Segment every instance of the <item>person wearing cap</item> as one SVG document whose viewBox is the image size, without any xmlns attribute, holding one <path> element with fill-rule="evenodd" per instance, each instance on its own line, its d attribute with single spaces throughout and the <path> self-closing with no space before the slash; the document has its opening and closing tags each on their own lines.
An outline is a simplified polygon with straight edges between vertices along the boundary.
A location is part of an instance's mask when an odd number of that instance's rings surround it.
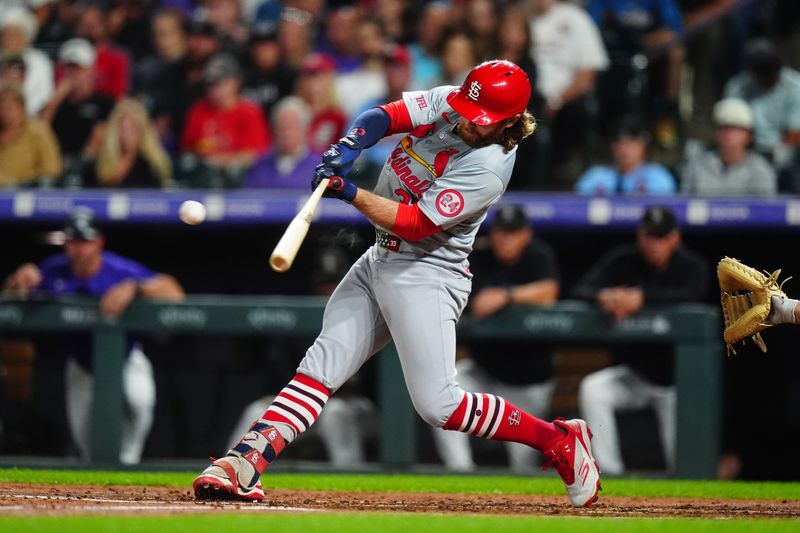
<svg viewBox="0 0 800 533">
<path fill-rule="evenodd" d="M 719 101 L 714 107 L 713 116 L 716 127 L 716 146 L 690 159 L 681 173 L 681 193 L 689 195 L 714 196 L 772 196 L 778 193 L 777 175 L 771 164 L 762 156 L 750 148 L 752 139 L 753 115 L 749 105 L 741 99 L 728 98 Z"/>
<path fill-rule="evenodd" d="M 676 193 L 677 187 L 673 175 L 663 166 L 657 163 L 650 163 L 647 158 L 650 135 L 638 118 L 628 116 L 620 119 L 611 132 L 610 152 L 612 159 L 612 165 L 593 165 L 583 173 L 575 184 L 574 189 L 578 194 L 603 196 L 624 195 L 670 195 Z"/>
<path fill-rule="evenodd" d="M 733 77 L 726 83 L 723 94 L 724 98 L 738 98 L 746 101 L 751 107 L 753 118 L 754 148 L 770 160 L 776 168 L 780 169 L 789 164 L 792 151 L 796 150 L 800 144 L 800 72 L 785 65 L 776 48 L 769 40 L 761 38 L 748 42 L 745 48 L 745 61 L 746 69 Z"/>
<path fill-rule="evenodd" d="M 21 54 L 25 66 L 24 73 L 23 92 L 25 96 L 26 106 L 26 111 L 29 116 L 37 116 L 54 94 L 54 71 L 51 59 L 42 51 L 31 46 L 37 34 L 39 25 L 33 13 L 22 7 L 14 7 L 0 13 L 0 50 L 5 54 Z"/>
<path fill-rule="evenodd" d="M 369 219 L 375 228 L 375 242 L 355 261 L 326 304 L 321 332 L 305 353 L 294 376 L 233 448 L 209 465 L 192 483 L 196 499 L 264 500 L 265 494 L 259 478 L 285 447 L 313 426 L 331 396 L 383 347 L 393 339 L 411 400 L 421 419 L 433 426 L 499 441 L 521 443 L 543 453 L 561 478 L 572 506 L 591 506 L 598 498 L 601 477 L 591 454 L 590 429 L 581 419 L 544 421 L 498 395 L 462 389 L 458 382 L 456 368 L 456 324 L 466 306 L 473 281 L 468 260 L 476 235 L 490 208 L 498 202 L 508 186 L 519 145 L 535 131 L 535 119 L 527 110 L 532 87 L 522 68 L 506 60 L 491 60 L 473 67 L 462 84 L 404 93 L 401 99 L 372 108 L 354 119 L 346 135 L 326 150 L 310 181 L 310 188 L 328 198 L 339 199 Z M 347 179 L 355 159 L 383 138 L 397 133 L 402 135 L 380 172 L 372 193 Z"/>
<path fill-rule="evenodd" d="M 288 63 L 278 39 L 278 35 L 274 28 L 268 27 L 264 28 L 256 26 L 251 32 L 249 41 L 248 52 L 250 60 L 245 67 L 242 96 L 260 104 L 265 116 L 271 116 L 273 106 L 280 100 L 294 93 L 298 75 L 297 69 Z"/>
<path fill-rule="evenodd" d="M 622 244 L 608 251 L 583 275 L 573 288 L 570 297 L 591 302 L 612 321 L 620 322 L 633 317 L 646 306 L 707 301 L 709 286 L 709 271 L 704 257 L 683 245 L 677 217 L 671 209 L 661 206 L 646 207 L 636 232 L 636 244 Z M 656 414 L 660 439 L 668 469 L 673 469 L 675 462 L 676 416 L 676 395 L 672 347 L 661 344 L 634 343 L 615 346 L 612 353 L 613 365 L 588 375 L 582 380 L 579 390 L 580 413 L 594 429 L 593 449 L 601 469 L 605 474 L 620 475 L 625 473 L 615 412 L 652 408 Z"/>
<path fill-rule="evenodd" d="M 0 83 L 0 188 L 52 182 L 61 174 L 61 159 L 57 140 L 50 126 L 41 120 L 29 118 L 25 112 L 25 101 L 21 89 L 17 86 Z"/>
<path fill-rule="evenodd" d="M 24 299 L 32 295 L 53 297 L 79 295 L 96 298 L 102 315 L 109 318 L 119 317 L 134 299 L 182 300 L 184 295 L 181 285 L 170 275 L 158 273 L 135 261 L 105 250 L 105 237 L 89 208 L 77 208 L 69 216 L 63 228 L 64 241 L 63 252 L 49 257 L 37 264 L 25 263 L 6 278 L 3 288 L 3 295 Z M 122 424 L 122 439 L 119 459 L 124 464 L 135 464 L 139 462 L 152 422 L 155 403 L 155 384 L 151 365 L 136 339 L 129 339 L 126 359 L 123 370 L 124 393 L 127 406 Z M 65 375 L 67 419 L 72 437 L 81 457 L 87 460 L 90 456 L 90 438 L 93 388 L 91 340 L 88 335 L 70 335 L 57 344 L 66 357 Z"/>
<path fill-rule="evenodd" d="M 203 79 L 206 85 L 206 96 L 192 104 L 188 113 L 181 140 L 181 152 L 193 155 L 210 168 L 239 172 L 245 170 L 270 147 L 272 141 L 270 131 L 260 106 L 240 96 L 242 74 L 237 60 L 229 54 L 220 53 L 210 59 L 203 73 Z"/>
<path fill-rule="evenodd" d="M 309 132 L 309 143 L 313 152 L 320 154 L 339 139 L 344 132 L 347 122 L 347 117 L 339 104 L 335 88 L 335 63 L 329 55 L 322 53 L 312 53 L 305 57 L 300 66 L 300 71 L 297 88 L 297 94 L 307 102 L 311 108 L 313 117 Z"/>
<path fill-rule="evenodd" d="M 96 55 L 94 48 L 86 39 L 74 38 L 63 43 L 59 51 L 59 62 L 61 77 L 58 81 L 56 92 L 43 111 L 42 119 L 50 123 L 59 141 L 65 166 L 80 166 L 85 162 L 93 160 L 98 151 L 104 135 L 106 121 L 114 105 L 114 101 L 110 96 L 97 92 L 94 64 Z"/>
<path fill-rule="evenodd" d="M 507 204 L 498 208 L 490 225 L 488 246 L 477 247 L 470 260 L 470 268 L 473 275 L 473 287 L 468 306 L 472 317 L 479 320 L 493 316 L 510 306 L 518 305 L 549 306 L 557 301 L 560 289 L 560 276 L 556 254 L 550 245 L 534 235 L 533 229 L 521 205 Z M 554 385 L 552 360 L 553 350 L 549 344 L 520 340 L 493 339 L 489 341 L 471 341 L 464 347 L 468 355 L 456 362 L 459 385 L 470 390 L 492 390 L 529 412 L 548 413 Z M 475 468 L 468 435 L 434 428 L 433 432 L 439 456 L 449 470 L 469 471 Z M 531 473 L 536 465 L 534 449 L 517 443 L 506 443 L 511 470 L 516 473 Z"/>
</svg>

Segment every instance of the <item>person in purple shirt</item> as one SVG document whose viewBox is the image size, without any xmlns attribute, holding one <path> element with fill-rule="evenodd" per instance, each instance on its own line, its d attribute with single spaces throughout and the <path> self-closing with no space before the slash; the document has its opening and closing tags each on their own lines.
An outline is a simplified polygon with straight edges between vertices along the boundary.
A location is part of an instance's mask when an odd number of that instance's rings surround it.
<svg viewBox="0 0 800 533">
<path fill-rule="evenodd" d="M 612 130 L 610 150 L 612 158 L 612 165 L 593 165 L 579 178 L 575 185 L 575 192 L 588 195 L 675 195 L 677 188 L 674 177 L 663 165 L 647 162 L 647 151 L 649 139 L 649 133 L 643 126 L 639 120 L 633 117 L 624 117 Z"/>
<path fill-rule="evenodd" d="M 309 130 L 312 119 L 311 109 L 303 99 L 297 96 L 290 96 L 282 99 L 275 105 L 271 122 L 274 128 L 275 140 L 272 148 L 252 165 L 243 182 L 243 188 L 295 188 L 306 189 L 309 177 L 313 175 L 321 154 L 312 151 L 309 144 Z"/>
<path fill-rule="evenodd" d="M 3 290 L 6 296 L 25 298 L 33 294 L 46 296 L 75 295 L 98 297 L 100 312 L 111 319 L 120 316 L 135 298 L 181 300 L 184 294 L 181 285 L 171 276 L 157 273 L 134 261 L 104 250 L 104 235 L 95 223 L 91 210 L 79 208 L 71 214 L 63 230 L 65 238 L 64 252 L 47 258 L 39 264 L 25 263 L 6 279 Z M 139 462 L 152 422 L 155 403 L 155 385 L 151 364 L 138 343 L 131 339 L 123 372 L 124 393 L 127 404 L 126 415 L 123 421 L 120 460 L 123 464 L 134 464 Z M 66 409 L 71 435 L 82 457 L 89 458 L 89 449 L 93 395 L 93 381 L 91 365 L 91 342 L 87 335 L 70 335 L 59 343 L 67 356 L 65 369 Z"/>
</svg>

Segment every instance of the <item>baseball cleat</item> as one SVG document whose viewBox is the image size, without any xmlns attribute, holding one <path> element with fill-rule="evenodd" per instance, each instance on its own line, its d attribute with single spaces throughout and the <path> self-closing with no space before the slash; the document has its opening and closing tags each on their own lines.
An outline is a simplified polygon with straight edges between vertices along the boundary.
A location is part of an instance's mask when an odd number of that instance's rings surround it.
<svg viewBox="0 0 800 533">
<path fill-rule="evenodd" d="M 233 456 L 226 456 L 212 462 L 192 483 L 196 500 L 225 500 L 260 501 L 266 498 L 259 479 L 249 488 L 244 486 L 239 482 L 235 464 L 240 458 Z"/>
<path fill-rule="evenodd" d="M 591 451 L 591 441 L 592 435 L 585 421 L 580 419 L 565 420 L 557 419 L 552 423 L 567 432 L 567 436 L 545 453 L 548 462 L 544 467 L 554 466 L 565 484 L 571 502 L 574 507 L 587 507 L 597 501 L 601 483 L 599 470 Z"/>
</svg>

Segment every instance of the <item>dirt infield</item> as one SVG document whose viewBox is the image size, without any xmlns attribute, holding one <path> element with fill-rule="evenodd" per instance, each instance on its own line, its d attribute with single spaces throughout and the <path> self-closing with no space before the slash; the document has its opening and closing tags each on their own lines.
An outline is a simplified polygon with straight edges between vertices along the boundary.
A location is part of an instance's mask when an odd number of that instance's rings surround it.
<svg viewBox="0 0 800 533">
<path fill-rule="evenodd" d="M 800 518 L 800 500 L 734 500 L 659 498 L 625 498 L 606 495 L 590 509 L 572 509 L 564 496 L 486 495 L 463 494 L 380 493 L 268 490 L 268 501 L 260 503 L 197 503 L 188 489 L 136 486 L 40 485 L 8 483 L 0 485 L 0 515 L 143 514 L 207 513 L 220 511 L 255 512 L 386 511 L 390 512 L 552 515 L 571 515 L 623 517 L 661 516 L 665 517 L 738 518 Z"/>
</svg>

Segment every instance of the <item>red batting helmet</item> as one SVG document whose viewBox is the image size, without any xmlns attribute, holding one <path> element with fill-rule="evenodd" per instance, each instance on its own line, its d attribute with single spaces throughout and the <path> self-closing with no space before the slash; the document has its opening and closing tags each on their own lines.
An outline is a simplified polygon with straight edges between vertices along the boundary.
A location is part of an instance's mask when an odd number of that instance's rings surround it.
<svg viewBox="0 0 800 533">
<path fill-rule="evenodd" d="M 489 125 L 525 111 L 530 97 L 531 87 L 527 74 L 518 66 L 508 60 L 492 60 L 480 64 L 472 69 L 461 87 L 450 93 L 447 97 L 448 104 L 463 117 L 479 125 Z"/>
</svg>

